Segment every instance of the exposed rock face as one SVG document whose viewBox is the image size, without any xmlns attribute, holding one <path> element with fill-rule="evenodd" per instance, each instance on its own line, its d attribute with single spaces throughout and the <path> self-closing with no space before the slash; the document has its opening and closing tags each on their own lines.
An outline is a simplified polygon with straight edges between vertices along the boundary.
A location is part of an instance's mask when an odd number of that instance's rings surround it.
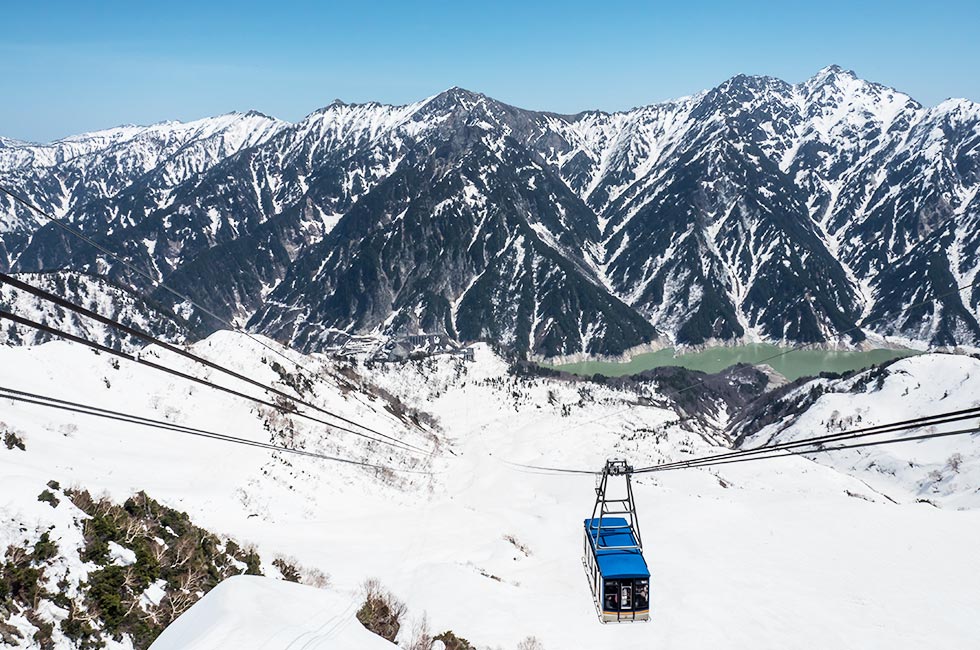
<svg viewBox="0 0 980 650">
<path fill-rule="evenodd" d="M 860 341 L 869 333 L 897 335 L 939 345 L 980 344 L 980 288 L 951 292 L 978 279 L 980 263 L 980 105 L 957 99 L 926 109 L 907 96 L 832 66 L 796 86 L 773 78 L 739 76 L 697 96 L 614 114 L 588 112 L 572 116 L 526 111 L 456 87 L 416 104 L 401 106 L 332 104 L 291 125 L 254 113 L 146 127 L 123 127 L 38 146 L 0 139 L 0 180 L 218 314 L 306 350 L 319 349 L 334 331 L 387 334 L 421 330 L 470 340 L 487 339 L 538 355 L 615 354 L 661 337 L 686 344 L 742 338 L 795 342 Z M 0 269 L 23 271 L 66 269 L 95 273 L 148 290 L 144 280 L 2 198 L 0 202 Z M 208 330 L 219 324 L 158 291 L 152 297 Z"/>
</svg>

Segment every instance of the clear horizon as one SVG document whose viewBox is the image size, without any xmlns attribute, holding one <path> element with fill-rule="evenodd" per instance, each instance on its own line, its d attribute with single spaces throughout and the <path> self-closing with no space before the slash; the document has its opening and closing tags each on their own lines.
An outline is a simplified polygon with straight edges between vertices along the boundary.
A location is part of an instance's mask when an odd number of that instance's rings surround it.
<svg viewBox="0 0 980 650">
<path fill-rule="evenodd" d="M 373 3 L 371 16 L 354 4 L 335 3 L 329 8 L 286 0 L 270 12 L 267 5 L 248 1 L 197 6 L 178 0 L 163 8 L 106 1 L 93 7 L 58 1 L 39 7 L 22 5 L 8 8 L 8 29 L 0 42 L 0 65 L 10 90 L 0 110 L 0 136 L 39 142 L 120 125 L 192 120 L 237 111 L 255 110 L 293 123 L 337 98 L 347 102 L 412 103 L 456 85 L 522 108 L 568 113 L 590 110 L 618 111 L 698 93 L 738 74 L 766 75 L 796 84 L 832 63 L 855 72 L 860 78 L 891 86 L 930 107 L 951 96 L 980 101 L 973 27 L 980 22 L 980 4 L 955 1 L 934 9 L 912 2 L 825 2 L 817 12 L 762 1 L 731 5 L 712 1 L 683 6 L 614 2 L 603 8 L 600 21 L 590 3 L 568 2 L 552 8 L 503 0 L 490 7 L 461 7 L 452 3 L 428 2 L 410 7 L 390 2 Z"/>
</svg>

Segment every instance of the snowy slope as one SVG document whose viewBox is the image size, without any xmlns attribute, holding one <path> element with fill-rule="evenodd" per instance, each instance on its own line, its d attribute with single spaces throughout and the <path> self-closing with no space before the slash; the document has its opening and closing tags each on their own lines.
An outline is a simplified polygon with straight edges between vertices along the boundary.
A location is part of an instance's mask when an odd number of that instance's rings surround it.
<svg viewBox="0 0 980 650">
<path fill-rule="evenodd" d="M 327 475 L 301 457 L 254 453 L 253 448 L 226 444 L 139 427 L 34 407 L 22 411 L 6 399 L 0 407 L 0 437 L 5 443 L 9 433 L 18 444 L 0 447 L 3 524 L 0 528 L 0 546 L 33 546 L 47 530 L 64 558 L 49 573 L 49 591 L 63 591 L 57 585 L 63 578 L 73 594 L 94 567 L 79 562 L 84 515 L 61 495 L 57 509 L 37 499 L 51 480 L 66 488 L 88 490 L 97 498 L 104 496 L 119 504 L 142 489 L 156 490 L 166 505 L 193 513 L 192 521 L 224 537 L 231 532 L 221 514 L 234 512 L 233 519 L 277 520 L 277 504 L 301 493 L 292 512 L 301 518 L 311 515 L 318 496 L 346 485 L 391 495 L 415 492 L 427 484 L 425 475 L 398 472 L 402 468 L 422 469 L 430 464 L 425 454 L 413 454 L 318 424 L 281 417 L 276 411 L 156 372 L 71 344 L 52 342 L 41 346 L 1 347 L 0 385 L 98 406 L 245 438 L 365 462 L 382 463 L 392 470 L 371 470 L 331 463 Z M 410 413 L 389 398 L 345 377 L 339 368 L 330 367 L 315 388 L 303 388 L 306 398 L 375 429 L 386 431 L 424 449 L 436 442 L 431 432 L 409 421 Z M 286 360 L 240 335 L 217 335 L 194 346 L 197 353 L 292 393 Z M 140 355 L 255 395 L 253 388 L 212 371 L 204 372 L 162 350 L 144 349 Z M 48 608 L 45 620 L 59 627 L 69 612 L 64 607 Z M 283 549 L 268 549 L 264 569 L 275 574 L 271 559 L 288 555 Z M 28 641 L 34 632 L 30 622 L 22 617 L 14 619 Z M 320 366 L 315 359 L 302 360 L 310 369 Z M 218 517 L 199 518 L 202 507 Z M 71 647 L 56 634 L 57 647 Z M 131 648 L 126 639 L 114 647 Z M 248 536 L 237 540 L 247 547 Z"/>
<path fill-rule="evenodd" d="M 409 604 L 408 629 L 425 617 L 433 633 L 451 630 L 482 648 L 512 648 L 532 634 L 547 648 L 624 647 L 724 648 L 977 646 L 980 636 L 973 621 L 980 597 L 966 577 L 980 572 L 974 547 L 980 533 L 980 509 L 939 508 L 915 502 L 916 494 L 899 485 L 873 489 L 863 479 L 802 458 L 639 477 L 635 486 L 648 562 L 653 576 L 653 621 L 640 626 L 599 625 L 580 562 L 580 527 L 594 500 L 592 477 L 523 471 L 512 462 L 592 469 L 614 454 L 642 465 L 717 451 L 700 431 L 684 430 L 671 406 L 640 406 L 662 400 L 651 385 L 622 391 L 585 382 L 509 376 L 506 363 L 481 346 L 473 363 L 450 357 L 393 365 L 339 364 L 314 357 L 306 362 L 324 366 L 328 377 L 315 390 L 330 407 L 424 445 L 429 435 L 397 420 L 385 407 L 387 393 L 438 418 L 441 455 L 427 464 L 353 440 L 335 439 L 296 420 L 294 440 L 311 448 L 437 471 L 432 477 L 393 477 L 357 469 L 90 420 L 0 400 L 3 422 L 23 436 L 27 451 L 0 449 L 0 473 L 32 484 L 5 501 L 3 519 L 23 520 L 42 483 L 52 478 L 123 498 L 139 488 L 188 513 L 202 526 L 255 544 L 263 554 L 282 554 L 329 572 L 333 593 L 300 596 L 296 608 L 322 607 L 324 617 L 310 621 L 314 631 L 342 611 L 335 594 L 355 594 L 363 580 L 373 577 Z M 244 404 L 124 366 L 115 372 L 105 358 L 55 342 L 34 348 L 1 348 L 0 383 L 54 392 L 268 441 L 261 415 Z M 277 377 L 237 335 L 221 334 L 196 347 L 269 381 Z M 236 611 L 229 620 L 175 626 L 175 635 L 200 631 L 206 642 L 241 619 Z M 955 392 L 963 386 L 953 364 L 923 378 Z M 251 598 L 253 591 L 230 587 L 205 614 Z M 79 377 L 107 377 L 112 384 L 66 383 L 56 377 L 67 366 Z M 932 402 L 906 399 L 907 413 L 931 411 Z M 266 647 L 287 647 L 305 628 Z"/>
<path fill-rule="evenodd" d="M 150 646 L 154 650 L 215 650 L 227 648 L 307 648 L 311 649 L 342 648 L 372 650 L 390 650 L 396 646 L 369 632 L 356 620 L 353 596 L 261 577 L 240 576 L 227 579 L 203 598 L 174 623 Z"/>
<path fill-rule="evenodd" d="M 778 400 L 784 404 L 800 400 L 805 407 L 802 413 L 788 416 L 753 432 L 743 431 L 745 448 L 905 420 L 925 415 L 980 407 L 980 360 L 970 356 L 930 354 L 896 361 L 883 370 L 873 369 L 842 380 L 815 380 L 803 384 Z M 829 454 L 813 454 L 812 459 L 860 478 L 896 500 L 923 499 L 951 508 L 980 508 L 980 432 L 972 435 L 942 438 L 872 448 L 845 450 Z M 980 428 L 980 416 L 963 421 L 930 426 L 895 434 L 867 437 L 867 441 L 921 435 L 971 427 Z"/>
</svg>

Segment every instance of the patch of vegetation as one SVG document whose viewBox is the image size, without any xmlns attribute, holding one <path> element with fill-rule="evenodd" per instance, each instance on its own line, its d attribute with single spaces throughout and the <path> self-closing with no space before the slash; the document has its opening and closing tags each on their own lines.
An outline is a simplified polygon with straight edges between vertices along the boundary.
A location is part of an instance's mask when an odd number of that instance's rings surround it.
<svg viewBox="0 0 980 650">
<path fill-rule="evenodd" d="M 36 562 L 40 563 L 45 562 L 53 558 L 57 555 L 58 549 L 57 544 L 51 540 L 49 532 L 45 531 L 34 545 L 33 557 Z"/>
<path fill-rule="evenodd" d="M 9 546 L 0 564 L 0 647 L 23 645 L 23 634 L 4 622 L 12 612 L 25 616 L 34 628 L 32 647 L 53 648 L 52 636 L 57 626 L 75 650 L 103 649 L 110 638 L 124 644 L 128 638 L 136 650 L 148 648 L 165 627 L 226 577 L 243 573 L 261 575 L 262 560 L 254 548 L 244 548 L 232 540 L 224 540 L 193 524 L 187 514 L 163 505 L 141 492 L 121 504 L 95 497 L 83 489 L 62 490 L 56 481 L 50 481 L 37 499 L 55 505 L 66 498 L 88 516 L 76 519 L 84 541 L 78 557 L 89 564 L 82 576 L 71 577 L 63 565 L 54 563 L 61 553 L 51 528 L 19 546 Z M 322 586 L 328 581 L 325 573 L 305 569 L 291 559 L 279 558 L 273 563 L 287 580 Z M 132 561 L 123 566 L 112 562 L 115 544 L 132 552 Z M 64 613 L 52 614 L 52 603 Z M 57 589 L 46 588 L 57 579 Z"/>
<path fill-rule="evenodd" d="M 303 396 L 307 393 L 312 393 L 314 388 L 313 383 L 308 377 L 301 373 L 290 373 L 280 364 L 273 360 L 270 365 L 271 369 L 279 375 L 280 381 L 294 390 L 298 395 Z"/>
<path fill-rule="evenodd" d="M 260 575 L 261 559 L 253 548 L 245 552 L 234 542 L 223 543 L 213 534 L 194 525 L 187 514 L 163 505 L 141 492 L 119 505 L 103 498 L 96 500 L 84 489 L 65 492 L 76 506 L 91 517 L 82 524 L 85 546 L 80 553 L 82 559 L 100 567 L 90 572 L 84 585 L 84 606 L 90 617 L 71 616 L 62 623 L 62 631 L 76 639 L 89 639 L 97 627 L 115 638 L 129 636 L 137 648 L 147 648 L 166 626 L 225 578 L 242 572 L 239 565 L 244 563 L 246 573 Z M 127 567 L 109 564 L 109 546 L 110 541 L 133 551 L 137 561 Z M 155 606 L 139 602 L 147 587 L 159 581 L 164 585 L 164 598 Z"/>
<path fill-rule="evenodd" d="M 98 631 L 93 627 L 90 615 L 79 611 L 73 606 L 69 610 L 69 616 L 61 622 L 59 627 L 64 635 L 73 642 L 74 646 L 80 650 L 94 650 L 105 646 Z"/>
<path fill-rule="evenodd" d="M 772 390 L 750 404 L 736 416 L 728 428 L 730 432 L 737 433 L 733 446 L 739 447 L 746 438 L 769 425 L 800 414 L 818 400 L 827 390 L 826 383 L 815 383 L 807 391 L 797 392 L 800 387 L 812 381 L 808 378 L 802 378 Z"/>
<path fill-rule="evenodd" d="M 572 381 L 578 379 L 584 379 L 577 375 L 537 364 L 533 362 L 521 359 L 517 359 L 508 365 L 508 374 L 518 377 L 534 377 L 557 378 Z"/>
<path fill-rule="evenodd" d="M 433 641 L 441 641 L 447 650 L 476 650 L 476 647 L 467 640 L 454 634 L 452 631 L 446 631 L 433 638 Z"/>
<path fill-rule="evenodd" d="M 8 646 L 13 647 L 20 645 L 20 641 L 23 637 L 17 628 L 1 619 L 0 621 L 0 647 L 4 647 Z"/>
<path fill-rule="evenodd" d="M 43 586 L 44 582 L 45 568 L 36 561 L 31 552 L 26 548 L 12 545 L 7 548 L 4 558 L 5 562 L 0 568 L 0 602 L 9 605 L 14 605 L 22 608 L 33 607 L 46 592 Z"/>
<path fill-rule="evenodd" d="M 410 640 L 402 646 L 407 650 L 432 650 L 434 640 L 429 629 L 427 617 L 424 613 L 422 618 L 416 622 Z"/>
<path fill-rule="evenodd" d="M 508 542 L 512 545 L 526 557 L 530 557 L 531 553 L 530 549 L 524 544 L 519 541 L 515 536 L 511 534 L 503 535 L 503 539 Z"/>
<path fill-rule="evenodd" d="M 53 625 L 39 618 L 37 608 L 42 599 L 53 599 L 53 595 L 45 589 L 46 575 L 50 562 L 57 554 L 57 547 L 46 530 L 40 537 L 31 550 L 26 546 L 10 545 L 5 552 L 4 561 L 0 568 L 0 646 L 18 645 L 23 636 L 17 629 L 6 623 L 6 618 L 14 611 L 22 613 L 36 629 L 32 639 L 37 647 L 47 650 L 54 647 L 52 639 Z"/>
<path fill-rule="evenodd" d="M 21 438 L 12 431 L 8 430 L 4 432 L 3 438 L 5 446 L 9 450 L 18 449 L 22 451 L 26 451 L 26 446 L 22 438 Z"/>
<path fill-rule="evenodd" d="M 32 638 L 37 646 L 42 650 L 54 650 L 55 645 L 52 636 L 54 627 L 52 623 L 40 619 L 36 612 L 31 611 L 27 613 L 26 617 L 36 630 Z"/>
<path fill-rule="evenodd" d="M 279 557 L 274 560 L 272 564 L 279 570 L 284 580 L 291 582 L 297 583 L 301 582 L 301 574 L 295 565 L 287 561 L 283 558 Z"/>
<path fill-rule="evenodd" d="M 407 607 L 390 592 L 384 589 L 375 578 L 365 582 L 363 586 L 364 601 L 356 615 L 358 619 L 366 629 L 393 643 L 398 636 L 407 612 Z M 402 634 L 402 647 L 406 650 L 431 650 L 437 641 L 442 643 L 446 650 L 476 650 L 476 645 L 448 630 L 434 636 L 430 633 L 427 616 L 423 613 L 420 619 L 416 620 L 415 626 L 409 635 Z M 540 646 L 531 646 L 531 650 L 540 650 Z"/>
<path fill-rule="evenodd" d="M 885 380 L 890 374 L 888 366 L 892 364 L 883 364 L 865 372 L 862 376 L 855 380 L 850 392 L 854 393 L 873 392 L 877 392 L 883 388 Z"/>
<path fill-rule="evenodd" d="M 330 583 L 329 575 L 322 571 L 316 568 L 305 568 L 301 570 L 301 582 L 309 586 L 322 589 L 327 587 Z"/>
<path fill-rule="evenodd" d="M 383 588 L 377 580 L 371 579 L 364 583 L 363 588 L 365 600 L 356 615 L 361 624 L 370 631 L 393 643 L 401 627 L 401 621 L 407 610 L 406 606 L 392 594 Z"/>
<path fill-rule="evenodd" d="M 127 596 L 127 581 L 129 577 L 126 573 L 124 567 L 111 565 L 99 570 L 90 572 L 87 581 L 88 590 L 87 597 L 88 603 L 92 612 L 99 616 L 106 631 L 113 635 L 118 634 L 128 611 L 122 600 Z"/>
<path fill-rule="evenodd" d="M 261 561 L 259 556 L 254 549 L 249 549 L 240 560 L 246 562 L 246 569 L 245 574 L 259 576 L 263 575 L 261 568 Z"/>
<path fill-rule="evenodd" d="M 45 489 L 37 497 L 38 501 L 48 503 L 51 507 L 55 507 L 61 502 L 49 489 Z"/>
</svg>

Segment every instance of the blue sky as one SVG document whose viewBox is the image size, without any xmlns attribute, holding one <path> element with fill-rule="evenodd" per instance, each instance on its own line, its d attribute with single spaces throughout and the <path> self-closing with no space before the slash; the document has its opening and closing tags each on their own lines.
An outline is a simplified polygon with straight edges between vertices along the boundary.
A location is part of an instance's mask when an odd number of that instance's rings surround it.
<svg viewBox="0 0 980 650">
<path fill-rule="evenodd" d="M 217 2 L 7 2 L 0 38 L 0 67 L 6 86 L 0 106 L 0 135 L 40 141 L 118 124 L 194 118 L 236 110 L 254 109 L 293 121 L 337 98 L 347 101 L 411 102 L 457 84 L 521 107 L 569 112 L 593 108 L 617 110 L 692 93 L 739 73 L 766 74 L 798 82 L 831 62 L 853 70 L 863 77 L 891 85 L 930 105 L 952 95 L 980 101 L 980 54 L 976 45 L 980 2 L 736 2 L 544 2 L 505 0 L 494 2 L 294 2 L 290 0 Z"/>
</svg>

